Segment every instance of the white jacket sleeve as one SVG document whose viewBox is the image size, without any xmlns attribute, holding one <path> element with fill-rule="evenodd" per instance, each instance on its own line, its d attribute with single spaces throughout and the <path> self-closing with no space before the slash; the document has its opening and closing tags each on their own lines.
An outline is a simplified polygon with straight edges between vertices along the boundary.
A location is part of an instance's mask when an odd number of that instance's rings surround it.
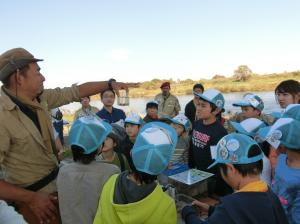
<svg viewBox="0 0 300 224">
<path fill-rule="evenodd" d="M 28 223 L 24 220 L 23 216 L 16 212 L 12 206 L 8 206 L 5 201 L 0 200 L 0 223 L 11 224 L 26 224 Z"/>
</svg>

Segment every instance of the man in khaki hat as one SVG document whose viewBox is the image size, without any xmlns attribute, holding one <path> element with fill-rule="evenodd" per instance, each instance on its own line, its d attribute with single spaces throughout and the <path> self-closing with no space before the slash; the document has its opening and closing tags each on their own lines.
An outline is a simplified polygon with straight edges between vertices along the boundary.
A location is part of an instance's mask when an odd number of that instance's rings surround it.
<svg viewBox="0 0 300 224">
<path fill-rule="evenodd" d="M 43 83 L 46 79 L 40 72 L 40 66 L 36 63 L 43 60 L 36 58 L 26 50 L 22 48 L 16 48 L 7 51 L 0 55 L 0 81 L 4 84 L 1 88 L 0 97 L 0 164 L 4 172 L 4 180 L 0 180 L 0 198 L 1 198 L 19 205 L 23 203 L 29 206 L 29 210 L 34 213 L 34 219 L 40 223 L 49 221 L 57 212 L 56 206 L 57 198 L 50 194 L 56 192 L 56 176 L 58 172 L 58 164 L 57 155 L 53 138 L 53 131 L 48 112 L 49 110 L 74 101 L 79 101 L 83 97 L 97 94 L 105 89 L 110 88 L 118 92 L 119 89 L 125 89 L 136 86 L 136 84 L 128 84 L 117 82 L 112 79 L 108 81 L 96 82 L 89 82 L 78 86 L 74 85 L 71 87 L 51 89 L 44 89 Z"/>
<path fill-rule="evenodd" d="M 159 103 L 158 108 L 158 112 L 159 118 L 174 117 L 178 114 L 181 109 L 178 98 L 170 93 L 170 88 L 171 90 L 170 83 L 171 82 L 163 82 L 161 86 L 161 93 L 155 96 L 155 101 L 157 101 Z"/>
</svg>

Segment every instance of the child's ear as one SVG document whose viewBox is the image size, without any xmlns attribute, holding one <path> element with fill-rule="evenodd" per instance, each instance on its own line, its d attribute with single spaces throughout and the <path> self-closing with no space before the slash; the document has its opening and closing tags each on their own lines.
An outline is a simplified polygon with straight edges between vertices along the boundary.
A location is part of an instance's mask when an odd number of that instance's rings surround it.
<svg viewBox="0 0 300 224">
<path fill-rule="evenodd" d="M 300 92 L 296 94 L 295 97 L 295 101 L 297 101 L 293 103 L 297 104 L 298 103 L 299 105 L 300 101 Z"/>
<path fill-rule="evenodd" d="M 227 170 L 227 174 L 234 174 L 235 170 L 234 166 L 231 164 L 226 164 Z"/>
<path fill-rule="evenodd" d="M 97 154 L 98 156 L 102 151 L 102 149 L 104 144 L 102 144 L 98 147 Z"/>
<path fill-rule="evenodd" d="M 261 113 L 261 111 L 257 109 L 255 109 L 256 114 L 259 116 Z"/>
<path fill-rule="evenodd" d="M 221 108 L 217 107 L 212 113 L 215 115 L 219 114 L 222 110 Z"/>
<path fill-rule="evenodd" d="M 116 147 L 117 145 L 117 143 L 115 141 L 113 144 L 113 147 Z"/>
<path fill-rule="evenodd" d="M 187 137 L 188 136 L 188 132 L 186 131 L 182 131 L 184 132 L 180 135 L 183 137 Z"/>
</svg>

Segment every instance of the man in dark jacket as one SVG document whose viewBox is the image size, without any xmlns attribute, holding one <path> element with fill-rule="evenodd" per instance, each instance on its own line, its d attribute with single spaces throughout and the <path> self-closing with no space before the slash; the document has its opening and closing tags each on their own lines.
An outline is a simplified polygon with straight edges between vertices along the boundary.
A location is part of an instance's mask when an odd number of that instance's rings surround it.
<svg viewBox="0 0 300 224">
<path fill-rule="evenodd" d="M 204 92 L 204 88 L 202 84 L 198 83 L 193 86 L 193 90 L 194 98 L 188 103 L 187 104 L 185 108 L 185 116 L 189 118 L 190 122 L 193 123 L 195 121 L 196 105 L 200 104 L 199 103 L 199 97 L 194 93 L 201 94 Z"/>
</svg>

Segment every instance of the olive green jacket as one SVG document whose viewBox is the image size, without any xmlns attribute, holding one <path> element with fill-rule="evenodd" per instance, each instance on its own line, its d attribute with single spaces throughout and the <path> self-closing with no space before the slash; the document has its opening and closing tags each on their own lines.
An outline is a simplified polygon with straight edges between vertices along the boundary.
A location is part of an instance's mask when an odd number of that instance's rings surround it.
<svg viewBox="0 0 300 224">
<path fill-rule="evenodd" d="M 155 96 L 155 100 L 159 103 L 158 107 L 158 111 L 159 117 L 161 117 L 168 116 L 173 117 L 177 115 L 181 109 L 179 102 L 177 97 L 171 94 L 168 95 L 170 96 L 165 96 L 161 93 Z"/>
</svg>

